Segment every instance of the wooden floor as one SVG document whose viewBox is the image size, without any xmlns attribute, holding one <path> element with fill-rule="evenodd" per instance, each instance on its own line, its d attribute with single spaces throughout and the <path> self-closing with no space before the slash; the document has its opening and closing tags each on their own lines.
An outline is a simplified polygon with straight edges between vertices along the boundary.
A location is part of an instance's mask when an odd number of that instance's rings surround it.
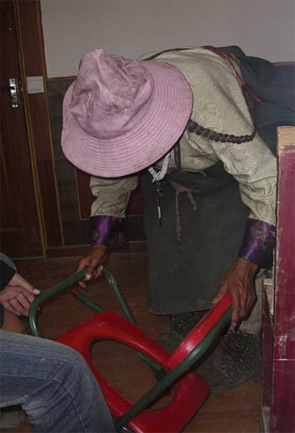
<svg viewBox="0 0 295 433">
<path fill-rule="evenodd" d="M 260 402 L 261 376 L 259 375 L 231 391 L 211 394 L 203 406 L 184 430 L 185 433 L 260 433 Z M 116 278 L 140 327 L 153 337 L 167 324 L 167 317 L 154 316 L 146 311 L 147 261 L 145 252 L 127 253 L 113 253 L 106 266 Z M 155 380 L 150 370 L 142 360 L 132 351 L 116 343 L 106 342 L 100 342 L 94 345 L 92 354 L 95 363 L 101 370 L 109 382 L 130 399 L 138 399 L 144 391 L 148 390 Z M 54 301 L 49 301 L 40 309 L 38 321 L 41 333 L 45 337 L 53 339 L 68 329 L 81 322 L 93 314 L 90 310 L 75 299 L 69 292 L 66 291 L 56 297 Z M 41 290 L 46 289 L 68 277 L 75 272 L 77 257 L 25 260 L 17 262 L 18 271 Z M 121 312 L 105 281 L 90 283 L 86 293 L 103 308 Z M 27 422 L 22 428 L 17 429 L 17 433 L 28 433 L 32 430 Z M 2 433 L 14 432 L 12 430 L 1 430 Z"/>
</svg>

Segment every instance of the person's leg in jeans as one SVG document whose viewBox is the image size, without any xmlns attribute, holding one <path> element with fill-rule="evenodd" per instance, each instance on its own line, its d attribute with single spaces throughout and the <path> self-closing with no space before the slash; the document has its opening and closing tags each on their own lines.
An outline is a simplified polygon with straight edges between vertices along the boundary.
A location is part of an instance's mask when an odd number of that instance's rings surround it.
<svg viewBox="0 0 295 433">
<path fill-rule="evenodd" d="M 27 414 L 33 433 L 39 432 L 66 433 L 70 432 L 85 433 L 100 433 L 115 432 L 113 421 L 99 385 L 81 355 L 71 348 L 56 342 L 40 338 L 3 331 L 0 331 L 0 387 L 1 391 L 0 408 L 20 404 Z"/>
</svg>

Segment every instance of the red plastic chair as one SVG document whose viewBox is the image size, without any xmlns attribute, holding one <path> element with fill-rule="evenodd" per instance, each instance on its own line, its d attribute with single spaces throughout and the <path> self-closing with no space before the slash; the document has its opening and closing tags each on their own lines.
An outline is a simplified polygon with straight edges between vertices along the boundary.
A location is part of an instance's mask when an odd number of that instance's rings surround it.
<svg viewBox="0 0 295 433">
<path fill-rule="evenodd" d="M 174 352 L 170 354 L 133 323 L 129 320 L 116 313 L 105 311 L 99 312 L 81 324 L 68 331 L 59 337 L 58 341 L 75 349 L 84 357 L 101 387 L 110 410 L 115 419 L 115 423 L 118 431 L 126 431 L 130 430 L 137 433 L 179 433 L 193 417 L 208 397 L 210 390 L 207 382 L 190 369 L 205 352 L 225 325 L 229 323 L 231 310 L 231 298 L 227 295 L 213 308 L 207 314 Z M 90 351 L 92 343 L 98 340 L 115 340 L 133 348 L 147 360 L 152 360 L 167 373 L 141 398 L 137 402 L 133 403 L 123 396 L 106 381 L 92 362 Z M 35 325 L 35 316 L 38 305 L 44 300 L 68 286 L 69 279 L 59 285 L 40 295 L 43 299 L 36 298 L 31 308 L 29 318 L 32 334 L 41 336 Z M 166 406 L 159 408 L 152 408 L 150 404 L 174 383 L 174 392 L 171 400 Z M 75 274 L 77 280 L 79 274 Z M 109 278 L 109 273 L 105 271 Z"/>
</svg>

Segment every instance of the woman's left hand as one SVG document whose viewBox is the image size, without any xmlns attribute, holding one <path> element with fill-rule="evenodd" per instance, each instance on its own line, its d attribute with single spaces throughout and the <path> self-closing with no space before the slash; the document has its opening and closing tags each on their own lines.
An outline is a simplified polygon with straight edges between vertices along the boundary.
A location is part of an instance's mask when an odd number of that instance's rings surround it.
<svg viewBox="0 0 295 433">
<path fill-rule="evenodd" d="M 254 283 L 255 277 L 258 270 L 258 266 L 251 262 L 242 258 L 238 258 L 225 276 L 216 295 L 211 303 L 216 304 L 227 292 L 231 297 L 233 310 L 231 324 L 234 328 L 238 324 L 241 319 L 247 317 L 256 299 L 256 295 Z"/>
</svg>

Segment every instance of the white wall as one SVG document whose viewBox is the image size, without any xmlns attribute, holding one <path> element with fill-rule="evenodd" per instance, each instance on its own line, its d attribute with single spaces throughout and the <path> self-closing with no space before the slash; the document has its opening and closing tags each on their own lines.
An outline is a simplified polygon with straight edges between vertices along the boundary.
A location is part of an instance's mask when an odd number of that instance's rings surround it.
<svg viewBox="0 0 295 433">
<path fill-rule="evenodd" d="M 42 17 L 48 77 L 60 77 L 76 75 L 80 58 L 87 52 L 95 48 L 103 48 L 110 54 L 118 54 L 134 58 L 149 51 L 185 46 L 218 45 L 239 45 L 247 54 L 265 58 L 271 61 L 295 61 L 295 0 L 41 0 Z"/>
</svg>

